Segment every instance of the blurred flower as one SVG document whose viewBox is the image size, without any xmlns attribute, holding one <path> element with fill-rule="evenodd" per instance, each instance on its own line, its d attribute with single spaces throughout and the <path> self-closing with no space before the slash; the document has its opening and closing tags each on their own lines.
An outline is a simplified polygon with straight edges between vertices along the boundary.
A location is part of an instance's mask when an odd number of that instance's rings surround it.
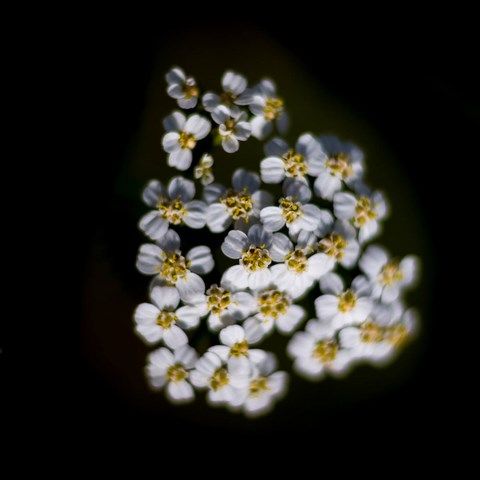
<svg viewBox="0 0 480 480">
<path fill-rule="evenodd" d="M 166 348 L 160 348 L 152 352 L 148 357 L 148 362 L 145 370 L 151 387 L 155 389 L 160 389 L 166 385 L 166 393 L 168 398 L 175 403 L 182 403 L 190 401 L 194 399 L 194 390 L 189 382 L 190 378 L 190 372 L 194 366 L 197 359 L 197 355 L 194 349 L 187 345 L 185 345 L 172 352 Z"/>
<path fill-rule="evenodd" d="M 206 185 L 211 184 L 214 180 L 214 176 L 212 171 L 212 167 L 214 163 L 213 157 L 209 154 L 204 154 L 201 158 L 198 164 L 195 168 L 194 173 L 194 177 L 201 180 L 202 185 Z"/>
<path fill-rule="evenodd" d="M 165 235 L 170 225 L 186 225 L 191 228 L 199 229 L 204 227 L 206 220 L 205 218 L 207 206 L 204 201 L 196 200 L 192 200 L 195 195 L 195 187 L 193 182 L 180 176 L 172 177 L 166 189 L 159 180 L 151 180 L 148 184 L 143 193 L 143 199 L 146 204 L 155 209 L 149 212 L 142 217 L 139 223 L 140 229 L 149 237 L 153 240 L 159 240 Z"/>
<path fill-rule="evenodd" d="M 140 248 L 136 264 L 139 271 L 144 274 L 149 275 L 155 275 L 161 283 L 170 286 L 174 286 L 178 289 L 181 299 L 185 300 L 197 294 L 205 292 L 205 286 L 204 282 L 198 274 L 204 274 L 208 273 L 213 269 L 214 263 L 211 253 L 210 248 L 206 246 L 199 246 L 192 248 L 185 257 L 180 250 L 180 238 L 176 232 L 169 230 L 162 239 L 155 244 L 144 244 Z"/>
<path fill-rule="evenodd" d="M 199 94 L 199 90 L 193 77 L 187 77 L 182 69 L 178 67 L 173 67 L 166 75 L 166 80 L 168 84 L 167 88 L 167 92 L 170 97 L 176 99 L 179 107 L 185 109 L 193 109 L 197 104 Z"/>
<path fill-rule="evenodd" d="M 198 141 L 206 137 L 210 131 L 211 125 L 207 119 L 196 114 L 190 115 L 187 119 L 183 113 L 176 111 L 164 119 L 164 126 L 167 132 L 162 139 L 162 144 L 165 151 L 169 153 L 168 160 L 168 165 L 179 170 L 186 170 L 190 167 L 192 160 L 192 151 L 195 147 Z"/>
</svg>

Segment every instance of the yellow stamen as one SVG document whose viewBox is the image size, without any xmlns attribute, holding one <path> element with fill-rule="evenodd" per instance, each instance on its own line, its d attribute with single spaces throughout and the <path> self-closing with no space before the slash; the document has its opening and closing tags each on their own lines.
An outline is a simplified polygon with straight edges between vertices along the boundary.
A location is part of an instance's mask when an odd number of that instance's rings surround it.
<svg viewBox="0 0 480 480">
<path fill-rule="evenodd" d="M 243 253 L 241 261 L 241 264 L 250 271 L 256 271 L 264 269 L 268 267 L 272 261 L 272 260 L 269 254 L 269 251 L 261 246 L 259 247 L 251 245 L 248 250 Z"/>
<path fill-rule="evenodd" d="M 351 311 L 355 306 L 357 302 L 357 297 L 352 290 L 349 289 L 344 292 L 338 296 L 338 310 L 343 313 Z"/>
<path fill-rule="evenodd" d="M 210 379 L 210 386 L 212 390 L 216 391 L 229 384 L 229 376 L 227 370 L 224 368 L 220 368 L 215 371 L 215 372 Z"/>
<path fill-rule="evenodd" d="M 378 343 L 384 341 L 384 332 L 382 327 L 372 321 L 367 321 L 362 324 L 360 328 L 360 338 L 363 343 Z"/>
<path fill-rule="evenodd" d="M 355 209 L 354 225 L 358 228 L 364 226 L 367 222 L 376 218 L 377 214 L 374 209 L 374 208 L 370 199 L 366 197 L 360 197 L 357 201 Z"/>
<path fill-rule="evenodd" d="M 304 251 L 300 249 L 297 249 L 287 254 L 285 258 L 285 263 L 288 269 L 292 270 L 297 273 L 301 273 L 306 271 L 308 266 L 308 259 Z"/>
<path fill-rule="evenodd" d="M 179 382 L 185 380 L 185 379 L 188 375 L 187 371 L 185 369 L 182 365 L 178 364 L 172 366 L 170 366 L 167 371 L 166 375 L 169 380 L 173 382 Z"/>
<path fill-rule="evenodd" d="M 290 300 L 283 292 L 276 290 L 269 290 L 261 293 L 257 300 L 259 311 L 264 317 L 276 319 L 280 316 L 285 314 L 290 304 Z"/>
<path fill-rule="evenodd" d="M 344 180 L 348 179 L 353 173 L 353 171 L 350 160 L 348 155 L 344 153 L 340 153 L 332 156 L 326 162 L 327 166 L 332 173 L 340 177 Z"/>
<path fill-rule="evenodd" d="M 223 288 L 216 285 L 212 285 L 207 291 L 207 302 L 208 308 L 212 313 L 216 315 L 220 315 L 223 311 L 227 309 L 231 303 L 231 293 L 227 290 Z"/>
<path fill-rule="evenodd" d="M 265 377 L 259 377 L 254 379 L 250 382 L 249 391 L 250 395 L 254 397 L 258 396 L 262 393 L 266 391 L 270 390 L 268 383 L 268 379 Z"/>
<path fill-rule="evenodd" d="M 163 262 L 160 268 L 159 273 L 161 277 L 165 279 L 168 284 L 173 285 L 180 279 L 185 277 L 188 271 L 189 266 L 190 262 L 187 260 L 180 254 L 173 252 L 164 253 L 163 258 Z"/>
<path fill-rule="evenodd" d="M 157 204 L 157 207 L 163 218 L 167 220 L 171 223 L 177 225 L 181 223 L 187 211 L 183 203 L 179 198 L 171 200 L 164 198 L 160 198 Z"/>
<path fill-rule="evenodd" d="M 279 199 L 279 204 L 282 211 L 282 215 L 288 225 L 293 222 L 298 218 L 301 217 L 303 213 L 301 208 L 301 204 L 299 202 L 295 202 L 292 197 L 287 197 Z"/>
<path fill-rule="evenodd" d="M 253 204 L 251 196 L 246 190 L 238 193 L 231 190 L 229 190 L 219 201 L 226 206 L 228 210 L 230 215 L 234 220 L 242 219 L 247 222 L 253 209 Z"/>
<path fill-rule="evenodd" d="M 264 116 L 268 121 L 272 121 L 279 117 L 283 110 L 284 103 L 282 99 L 272 97 L 267 99 L 263 111 Z"/>
<path fill-rule="evenodd" d="M 180 134 L 179 139 L 178 141 L 182 149 L 193 149 L 196 145 L 196 139 L 194 135 L 190 133 L 183 131 Z"/>
<path fill-rule="evenodd" d="M 403 280 L 404 275 L 401 269 L 400 270 L 399 262 L 395 260 L 392 260 L 385 265 L 382 269 L 380 273 L 380 282 L 386 286 L 390 286 L 394 284 Z"/>
<path fill-rule="evenodd" d="M 323 363 L 328 363 L 332 362 L 336 358 L 339 348 L 337 342 L 334 340 L 322 340 L 317 343 L 312 354 L 314 358 L 315 358 Z"/>
<path fill-rule="evenodd" d="M 334 258 L 337 260 L 342 260 L 344 256 L 344 251 L 348 244 L 348 243 L 344 237 L 338 234 L 332 233 L 321 240 L 318 244 L 318 249 L 325 254 Z"/>
<path fill-rule="evenodd" d="M 233 344 L 230 349 L 230 355 L 234 357 L 238 357 L 247 356 L 248 354 L 249 346 L 247 341 L 243 339 L 243 341 Z"/>
<path fill-rule="evenodd" d="M 162 310 L 157 317 L 156 322 L 156 324 L 165 329 L 169 329 L 171 326 L 175 324 L 178 319 L 174 312 L 164 311 Z"/>
<path fill-rule="evenodd" d="M 302 155 L 298 153 L 293 150 L 290 150 L 281 157 L 284 163 L 284 167 L 285 171 L 287 177 L 303 177 L 306 175 L 308 168 L 306 164 Z"/>
</svg>

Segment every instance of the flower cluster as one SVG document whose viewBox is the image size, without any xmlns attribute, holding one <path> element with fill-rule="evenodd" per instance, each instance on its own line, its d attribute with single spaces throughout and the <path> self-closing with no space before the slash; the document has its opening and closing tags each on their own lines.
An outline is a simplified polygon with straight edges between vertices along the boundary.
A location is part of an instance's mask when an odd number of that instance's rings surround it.
<svg viewBox="0 0 480 480">
<path fill-rule="evenodd" d="M 200 195 L 193 181 L 177 174 L 166 185 L 151 179 L 143 193 L 143 200 L 150 209 L 141 219 L 138 226 L 152 242 L 141 246 L 136 260 L 139 272 L 153 276 L 149 294 L 150 302 L 140 304 L 134 313 L 135 331 L 147 344 L 160 346 L 149 355 L 146 372 L 151 388 L 164 390 L 172 402 L 191 402 L 197 391 L 206 390 L 209 404 L 222 405 L 250 416 L 268 412 L 287 389 L 288 374 L 278 369 L 275 355 L 256 347 L 274 331 L 291 337 L 286 350 L 296 373 L 310 380 L 342 375 L 358 362 L 385 363 L 411 338 L 417 325 L 415 311 L 405 308 L 401 295 L 418 277 L 418 260 L 411 255 L 401 259 L 392 258 L 383 247 L 367 244 L 378 235 L 389 208 L 382 193 L 370 190 L 364 182 L 364 154 L 357 146 L 334 137 L 305 133 L 291 146 L 280 137 L 269 138 L 263 147 L 264 157 L 259 159 L 259 173 L 235 167 L 230 186 L 214 182 L 214 155 L 232 155 L 251 137 L 264 141 L 274 133 L 283 135 L 289 123 L 283 99 L 278 96 L 273 81 L 265 79 L 250 87 L 243 76 L 228 70 L 221 79 L 221 92 L 202 92 L 195 79 L 176 66 L 166 74 L 167 92 L 184 112 L 177 109 L 164 120 L 165 133 L 162 140 L 168 165 L 182 171 L 189 170 L 195 157 L 200 160 L 191 168 L 191 177 L 199 182 Z M 176 226 L 207 230 L 224 238 L 219 254 L 231 260 L 231 266 L 218 274 L 217 283 L 206 285 L 202 276 L 214 271 L 215 261 L 208 245 L 197 246 L 184 253 Z M 195 349 L 191 330 L 206 327 L 219 340 L 201 353 Z M 316 316 L 301 327 L 308 317 L 302 303 L 314 301 Z M 278 199 L 264 189 L 270 184 L 282 184 Z"/>
</svg>

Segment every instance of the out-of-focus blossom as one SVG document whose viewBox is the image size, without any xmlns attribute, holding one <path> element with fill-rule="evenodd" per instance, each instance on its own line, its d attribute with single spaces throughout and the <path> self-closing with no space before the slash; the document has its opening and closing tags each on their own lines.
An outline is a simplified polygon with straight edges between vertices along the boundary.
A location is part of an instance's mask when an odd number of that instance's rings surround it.
<svg viewBox="0 0 480 480">
<path fill-rule="evenodd" d="M 199 89 L 193 77 L 187 77 L 183 70 L 178 67 L 174 67 L 166 74 L 167 90 L 168 95 L 176 100 L 179 107 L 183 109 L 192 109 L 197 105 L 199 94 Z"/>
</svg>

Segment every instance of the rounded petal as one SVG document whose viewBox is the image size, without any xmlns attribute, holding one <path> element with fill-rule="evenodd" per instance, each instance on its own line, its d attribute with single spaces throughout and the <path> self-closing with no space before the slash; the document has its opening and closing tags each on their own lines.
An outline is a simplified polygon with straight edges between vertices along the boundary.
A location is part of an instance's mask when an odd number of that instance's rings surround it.
<svg viewBox="0 0 480 480">
<path fill-rule="evenodd" d="M 190 271 L 200 274 L 206 274 L 212 271 L 214 266 L 214 262 L 210 248 L 206 246 L 202 245 L 203 246 L 198 246 L 191 249 L 185 257 L 190 261 Z"/>
<path fill-rule="evenodd" d="M 255 272 L 250 273 L 248 280 L 248 285 L 250 289 L 254 291 L 263 289 L 269 286 L 272 280 L 271 271 L 267 268 L 261 270 L 253 271 Z"/>
<path fill-rule="evenodd" d="M 162 256 L 163 252 L 161 248 L 156 245 L 152 244 L 145 244 L 140 247 L 136 263 L 137 268 L 140 272 L 144 274 L 151 275 L 158 273 L 158 269 L 162 262 Z"/>
<path fill-rule="evenodd" d="M 180 238 L 177 232 L 173 230 L 168 230 L 166 234 L 158 241 L 159 246 L 164 250 L 168 252 L 177 251 L 180 247 Z"/>
<path fill-rule="evenodd" d="M 271 122 L 265 119 L 264 115 L 258 115 L 253 118 L 250 123 L 251 125 L 252 136 L 260 140 L 264 139 L 272 132 L 273 128 Z"/>
<path fill-rule="evenodd" d="M 225 231 L 229 227 L 232 222 L 232 218 L 229 213 L 225 205 L 221 203 L 213 203 L 209 205 L 206 211 L 206 223 L 208 227 L 212 232 L 217 233 Z"/>
<path fill-rule="evenodd" d="M 167 395 L 170 400 L 174 402 L 185 402 L 190 401 L 194 399 L 194 392 L 192 387 L 186 380 L 178 382 L 169 382 L 166 389 Z"/>
<path fill-rule="evenodd" d="M 235 191 L 239 192 L 246 188 L 248 192 L 252 193 L 256 192 L 259 188 L 261 182 L 259 177 L 256 173 L 248 171 L 242 168 L 238 168 L 232 176 L 232 184 L 235 190 Z"/>
<path fill-rule="evenodd" d="M 277 262 L 284 262 L 285 258 L 289 252 L 293 251 L 293 244 L 289 238 L 285 235 L 281 233 L 277 233 L 273 235 L 272 243 L 270 249 L 270 254 L 273 260 Z"/>
<path fill-rule="evenodd" d="M 203 280 L 200 276 L 192 272 L 188 271 L 185 277 L 178 280 L 176 284 L 180 297 L 183 301 L 188 302 L 189 299 L 194 298 L 200 293 L 204 293 L 205 289 L 205 284 Z"/>
<path fill-rule="evenodd" d="M 354 217 L 355 212 L 356 200 L 355 196 L 349 193 L 343 192 L 339 192 L 334 195 L 333 199 L 334 203 L 334 213 L 337 218 L 345 220 L 349 220 Z"/>
<path fill-rule="evenodd" d="M 208 92 L 203 95 L 202 99 L 202 103 L 206 111 L 211 112 L 212 112 L 219 106 L 221 101 L 220 97 L 216 94 L 211 92 Z"/>
<path fill-rule="evenodd" d="M 169 132 L 164 135 L 162 139 L 162 144 L 163 148 L 166 152 L 171 153 L 176 151 L 180 149 L 179 140 L 179 134 L 176 132 Z"/>
<path fill-rule="evenodd" d="M 167 132 L 171 132 L 175 131 L 178 132 L 183 130 L 186 121 L 186 117 L 182 112 L 178 111 L 174 111 L 173 113 L 166 117 L 163 121 L 163 126 Z"/>
<path fill-rule="evenodd" d="M 171 199 L 175 199 L 179 198 L 183 202 L 187 202 L 191 200 L 195 195 L 195 187 L 194 182 L 185 178 L 181 176 L 176 176 L 171 179 L 168 186 L 168 194 Z"/>
<path fill-rule="evenodd" d="M 160 197 L 165 195 L 165 188 L 161 182 L 157 180 L 151 180 L 147 185 L 143 191 L 142 196 L 143 201 L 150 207 L 155 208 Z"/>
<path fill-rule="evenodd" d="M 156 286 L 151 290 L 150 295 L 152 302 L 161 310 L 167 310 L 171 311 L 175 310 L 179 303 L 180 299 L 179 293 L 175 287 L 167 287 L 169 286 L 160 287 Z"/>
<path fill-rule="evenodd" d="M 167 161 L 168 165 L 182 171 L 186 170 L 190 167 L 192 160 L 192 153 L 190 149 L 185 149 L 181 148 L 171 153 L 170 153 Z"/>
<path fill-rule="evenodd" d="M 247 84 L 246 78 L 239 74 L 235 73 L 231 71 L 226 71 L 223 76 L 221 83 L 224 90 L 233 94 L 236 96 L 240 95 L 246 88 Z"/>
<path fill-rule="evenodd" d="M 240 231 L 236 230 L 231 230 L 228 234 L 222 244 L 221 249 L 224 254 L 228 257 L 234 259 L 239 259 L 242 255 L 243 251 L 248 247 L 249 240 L 246 234 Z"/>
<path fill-rule="evenodd" d="M 200 313 L 202 313 L 197 306 L 185 305 L 187 306 L 180 307 L 176 312 L 180 326 L 183 328 L 189 329 L 192 328 L 197 327 L 200 321 Z"/>
<path fill-rule="evenodd" d="M 184 331 L 180 327 L 173 325 L 169 328 L 164 330 L 163 339 L 166 345 L 170 348 L 175 349 L 188 343 L 188 338 Z"/>
<path fill-rule="evenodd" d="M 222 147 L 226 153 L 235 153 L 239 148 L 239 142 L 235 136 L 235 135 L 231 134 L 229 135 L 223 136 L 222 141 Z"/>
<path fill-rule="evenodd" d="M 183 219 L 184 223 L 190 228 L 199 229 L 204 227 L 206 222 L 206 218 L 207 206 L 205 202 L 198 200 L 189 201 L 185 206 L 187 213 Z"/>
<path fill-rule="evenodd" d="M 236 265 L 227 269 L 224 273 L 222 277 L 221 283 L 226 287 L 233 290 L 240 290 L 244 289 L 248 287 L 248 280 L 249 276 L 244 267 L 240 265 Z"/>
<path fill-rule="evenodd" d="M 281 158 L 275 157 L 267 157 L 261 161 L 260 165 L 261 177 L 264 182 L 270 184 L 274 184 L 279 183 L 285 178 L 285 174 L 284 163 Z"/>
<path fill-rule="evenodd" d="M 261 210 L 260 215 L 260 219 L 265 229 L 271 232 L 279 231 L 285 224 L 285 220 L 283 216 L 280 208 L 275 206 L 270 206 Z"/>
<path fill-rule="evenodd" d="M 245 331 L 241 326 L 237 325 L 232 325 L 225 328 L 220 332 L 219 336 L 220 340 L 224 345 L 231 346 L 238 342 L 242 342 L 245 338 Z"/>
<path fill-rule="evenodd" d="M 202 139 L 207 136 L 211 129 L 211 125 L 209 121 L 205 118 L 199 115 L 195 114 L 190 116 L 187 120 L 185 125 L 184 130 L 194 135 L 197 140 Z"/>
<path fill-rule="evenodd" d="M 153 240 L 157 240 L 163 237 L 166 233 L 169 227 L 169 222 L 165 219 L 162 216 L 158 211 L 150 211 L 140 219 L 139 223 L 139 227 L 147 236 Z"/>
<path fill-rule="evenodd" d="M 316 316 L 321 320 L 329 320 L 333 318 L 338 312 L 338 299 L 335 295 L 327 294 L 328 295 L 323 295 L 317 298 L 314 303 L 315 303 Z"/>
<path fill-rule="evenodd" d="M 314 188 L 315 194 L 321 198 L 328 200 L 332 200 L 335 193 L 341 189 L 342 184 L 341 179 L 335 176 L 330 174 L 327 170 L 322 170 L 319 174 L 314 183 Z"/>
</svg>

